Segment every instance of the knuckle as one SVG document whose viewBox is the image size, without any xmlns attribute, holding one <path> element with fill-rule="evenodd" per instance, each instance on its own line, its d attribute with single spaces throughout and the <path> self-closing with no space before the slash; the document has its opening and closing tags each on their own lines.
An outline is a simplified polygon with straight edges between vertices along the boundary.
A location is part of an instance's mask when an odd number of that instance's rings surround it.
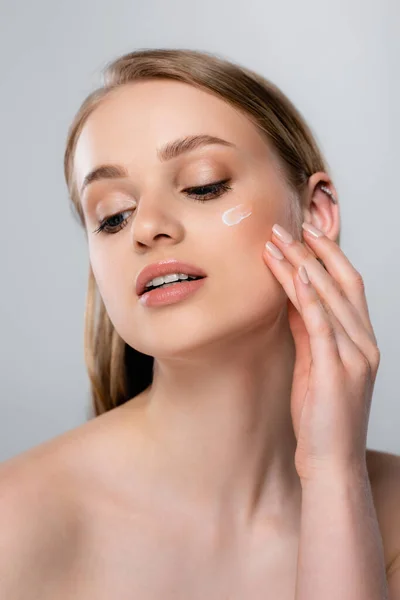
<svg viewBox="0 0 400 600">
<path fill-rule="evenodd" d="M 365 377 L 372 375 L 372 367 L 370 362 L 367 357 L 362 353 L 360 351 L 359 356 L 356 365 L 354 369 L 356 373 L 360 376 Z"/>
<path fill-rule="evenodd" d="M 365 291 L 365 283 L 361 273 L 356 270 L 354 273 L 353 280 L 355 287 L 362 291 Z"/>
<path fill-rule="evenodd" d="M 322 337 L 331 338 L 335 338 L 335 333 L 333 328 L 331 324 L 328 320 L 325 319 L 321 319 L 316 325 L 314 331 L 317 336 Z"/>
<path fill-rule="evenodd" d="M 321 300 L 321 304 L 328 317 L 328 319 L 330 322 L 331 328 L 333 324 L 337 325 L 338 321 L 331 307 L 328 303 Z"/>
<path fill-rule="evenodd" d="M 348 299 L 344 289 L 339 284 L 335 283 L 335 285 L 337 292 L 342 299 L 346 300 Z"/>
<path fill-rule="evenodd" d="M 381 358 L 381 354 L 380 350 L 377 346 L 373 346 L 373 347 L 370 352 L 371 357 L 370 361 L 376 371 L 378 367 L 379 367 Z"/>
</svg>

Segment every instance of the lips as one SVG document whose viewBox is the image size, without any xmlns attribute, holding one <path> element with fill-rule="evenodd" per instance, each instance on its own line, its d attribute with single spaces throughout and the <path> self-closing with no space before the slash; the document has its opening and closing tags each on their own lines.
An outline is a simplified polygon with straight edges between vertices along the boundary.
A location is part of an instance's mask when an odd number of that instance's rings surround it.
<svg viewBox="0 0 400 600">
<path fill-rule="evenodd" d="M 156 277 L 163 276 L 174 273 L 185 273 L 192 276 L 201 277 L 207 277 L 206 273 L 200 268 L 191 264 L 173 259 L 169 259 L 154 263 L 143 268 L 140 272 L 136 280 L 136 292 L 138 296 L 142 295 L 145 291 L 145 287 L 148 282 Z"/>
</svg>

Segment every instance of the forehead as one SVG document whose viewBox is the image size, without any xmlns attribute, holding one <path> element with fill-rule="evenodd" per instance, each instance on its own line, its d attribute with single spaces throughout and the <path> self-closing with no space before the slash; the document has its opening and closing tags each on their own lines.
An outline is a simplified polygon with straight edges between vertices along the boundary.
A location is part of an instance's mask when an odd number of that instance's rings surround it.
<svg viewBox="0 0 400 600">
<path fill-rule="evenodd" d="M 223 138 L 235 144 L 244 159 L 264 160 L 269 151 L 265 139 L 247 116 L 224 100 L 208 92 L 182 82 L 167 80 L 152 80 L 130 83 L 112 91 L 101 103 L 87 119 L 78 140 L 75 153 L 75 171 L 78 188 L 87 173 L 96 166 L 107 163 L 119 163 L 129 168 L 153 167 L 160 164 L 156 152 L 158 147 L 183 136 L 207 134 Z"/>
</svg>

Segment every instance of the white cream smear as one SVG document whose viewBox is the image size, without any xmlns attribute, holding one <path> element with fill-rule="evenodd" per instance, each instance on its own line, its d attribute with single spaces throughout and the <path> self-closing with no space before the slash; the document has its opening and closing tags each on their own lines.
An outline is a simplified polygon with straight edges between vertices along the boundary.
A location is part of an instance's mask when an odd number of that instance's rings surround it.
<svg viewBox="0 0 400 600">
<path fill-rule="evenodd" d="M 251 215 L 252 213 L 251 209 L 246 208 L 244 204 L 239 204 L 234 207 L 227 210 L 222 214 L 222 220 L 226 225 L 230 226 L 235 225 L 239 223 L 244 219 Z"/>
</svg>

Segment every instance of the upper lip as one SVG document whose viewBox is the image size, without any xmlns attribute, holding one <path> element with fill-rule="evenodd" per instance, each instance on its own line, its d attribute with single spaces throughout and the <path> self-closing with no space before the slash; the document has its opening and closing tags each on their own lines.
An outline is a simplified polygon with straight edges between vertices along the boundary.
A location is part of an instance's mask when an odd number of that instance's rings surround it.
<svg viewBox="0 0 400 600">
<path fill-rule="evenodd" d="M 156 277 L 163 276 L 174 273 L 185 273 L 193 276 L 206 277 L 206 273 L 200 268 L 191 264 L 173 259 L 167 259 L 146 266 L 141 270 L 136 279 L 136 292 L 139 297 L 145 290 L 145 287 L 147 283 Z"/>
</svg>

